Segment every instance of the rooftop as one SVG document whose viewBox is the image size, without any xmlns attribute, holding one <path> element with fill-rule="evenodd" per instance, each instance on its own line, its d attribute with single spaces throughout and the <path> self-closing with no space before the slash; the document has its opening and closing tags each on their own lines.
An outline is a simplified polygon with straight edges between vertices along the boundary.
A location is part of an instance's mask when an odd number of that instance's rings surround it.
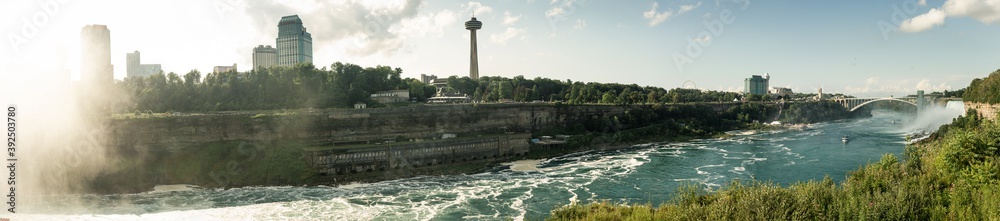
<svg viewBox="0 0 1000 221">
<path fill-rule="evenodd" d="M 292 24 L 302 24 L 302 20 L 296 15 L 291 15 L 287 16 L 283 16 L 280 20 L 278 25 L 281 26 L 281 25 Z"/>
</svg>

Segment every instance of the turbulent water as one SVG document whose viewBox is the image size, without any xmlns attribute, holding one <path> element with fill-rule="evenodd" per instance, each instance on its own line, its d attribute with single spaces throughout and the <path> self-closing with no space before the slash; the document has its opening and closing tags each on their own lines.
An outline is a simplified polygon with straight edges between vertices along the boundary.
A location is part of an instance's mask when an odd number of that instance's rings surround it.
<svg viewBox="0 0 1000 221">
<path fill-rule="evenodd" d="M 36 214 L 18 215 L 17 219 L 112 220 L 151 219 L 174 220 L 272 220 L 462 220 L 542 219 L 553 209 L 574 202 L 602 201 L 657 204 L 668 200 L 681 185 L 694 184 L 712 191 L 732 180 L 769 180 L 783 185 L 829 177 L 836 181 L 842 181 L 848 172 L 889 153 L 899 155 L 903 152 L 906 135 L 935 127 L 962 113 L 962 106 L 928 109 L 920 118 L 891 112 L 875 111 L 872 118 L 815 124 L 806 127 L 767 132 L 732 132 L 729 138 L 699 140 L 677 143 L 651 143 L 614 151 L 578 153 L 545 160 L 519 162 L 509 166 L 501 166 L 484 173 L 466 175 L 432 176 L 336 187 L 258 187 L 223 190 L 215 189 L 164 188 L 158 191 L 136 194 L 97 196 L 93 195 L 49 196 L 25 206 L 28 211 Z M 840 139 L 846 134 L 851 140 L 846 144 Z"/>
</svg>

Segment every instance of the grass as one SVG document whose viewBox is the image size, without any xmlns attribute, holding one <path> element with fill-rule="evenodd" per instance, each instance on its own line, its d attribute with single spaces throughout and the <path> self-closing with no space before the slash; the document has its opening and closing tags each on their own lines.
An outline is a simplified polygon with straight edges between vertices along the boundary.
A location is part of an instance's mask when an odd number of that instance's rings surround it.
<svg viewBox="0 0 1000 221">
<path fill-rule="evenodd" d="M 1000 123 L 979 121 L 976 116 L 969 116 L 940 131 L 936 139 L 908 146 L 905 152 L 906 157 L 903 161 L 891 154 L 884 155 L 880 161 L 868 164 L 848 174 L 848 178 L 838 185 L 828 178 L 821 181 L 800 182 L 786 187 L 763 181 L 733 182 L 717 192 L 706 192 L 695 186 L 682 187 L 673 199 L 657 207 L 648 204 L 616 205 L 605 202 L 568 205 L 552 211 L 548 220 L 996 220 L 1000 218 L 1000 153 L 997 149 L 1000 144 Z"/>
</svg>

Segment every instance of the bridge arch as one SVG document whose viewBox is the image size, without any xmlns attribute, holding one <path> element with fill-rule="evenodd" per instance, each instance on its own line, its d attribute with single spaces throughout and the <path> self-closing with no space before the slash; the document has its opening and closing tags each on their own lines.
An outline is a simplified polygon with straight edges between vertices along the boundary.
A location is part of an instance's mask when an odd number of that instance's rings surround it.
<svg viewBox="0 0 1000 221">
<path fill-rule="evenodd" d="M 871 103 L 882 101 L 894 101 L 906 103 L 912 105 L 916 107 L 920 107 L 914 102 L 912 102 L 905 100 L 893 98 L 880 98 L 876 99 L 870 100 L 859 104 L 851 108 L 850 111 L 852 112 L 862 107 Z"/>
</svg>

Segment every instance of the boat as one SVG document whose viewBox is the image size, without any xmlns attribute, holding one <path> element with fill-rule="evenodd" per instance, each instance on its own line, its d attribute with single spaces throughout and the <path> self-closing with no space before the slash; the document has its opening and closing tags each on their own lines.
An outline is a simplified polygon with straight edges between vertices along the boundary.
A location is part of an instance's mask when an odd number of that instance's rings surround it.
<svg viewBox="0 0 1000 221">
<path fill-rule="evenodd" d="M 848 143 L 850 140 L 849 136 L 845 135 L 842 138 L 842 142 L 844 143 Z"/>
</svg>

